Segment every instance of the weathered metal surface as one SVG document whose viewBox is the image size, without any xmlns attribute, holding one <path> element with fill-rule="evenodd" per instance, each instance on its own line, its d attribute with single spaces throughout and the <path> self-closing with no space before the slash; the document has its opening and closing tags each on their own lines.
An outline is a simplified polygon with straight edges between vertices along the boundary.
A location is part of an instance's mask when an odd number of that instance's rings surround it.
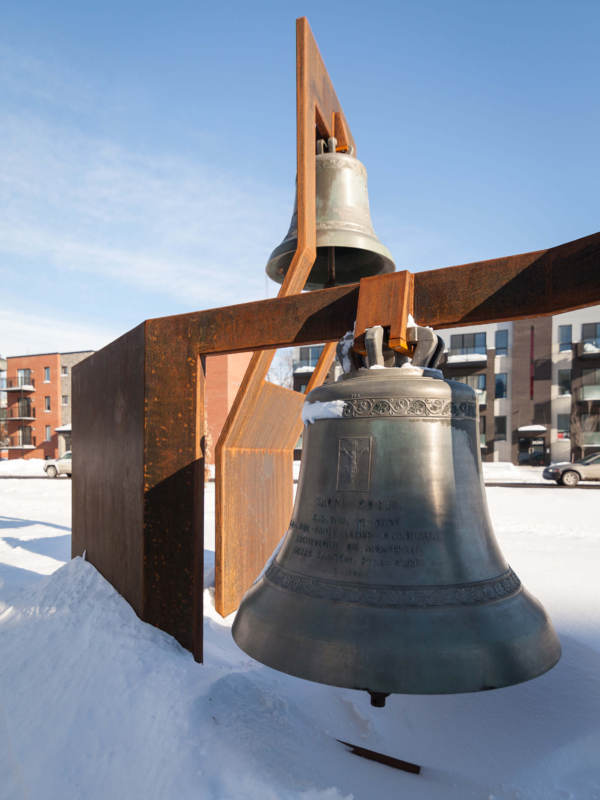
<svg viewBox="0 0 600 800">
<path fill-rule="evenodd" d="M 437 327 L 446 327 L 525 318 L 553 314 L 600 303 L 600 232 L 544 250 L 436 270 L 415 273 L 415 317 L 418 322 Z"/>
<path fill-rule="evenodd" d="M 274 392 L 264 381 L 274 354 L 262 351 L 253 356 L 216 448 L 215 470 L 217 509 L 215 524 L 216 552 L 215 556 L 216 608 L 222 615 L 232 612 L 262 566 L 259 556 L 272 550 L 283 533 L 292 505 L 292 484 L 284 479 L 292 474 L 294 446 L 299 434 L 299 417 L 302 398 L 295 393 Z M 302 292 L 316 256 L 315 130 L 325 139 L 340 133 L 341 144 L 355 147 L 350 132 L 306 18 L 297 20 L 297 247 L 283 281 L 278 300 Z M 248 441 L 247 427 L 254 425 L 255 436 Z M 273 474 L 273 478 L 260 480 L 260 476 Z M 245 550 L 244 558 L 239 555 L 240 546 Z M 323 372 L 319 369 L 313 383 Z"/>
<path fill-rule="evenodd" d="M 175 321 L 154 320 L 144 323 L 73 368 L 73 447 L 74 453 L 72 554 L 86 556 L 131 604 L 142 619 L 171 633 L 201 661 L 202 654 L 203 494 L 203 361 Z"/>
<path fill-rule="evenodd" d="M 377 238 L 371 220 L 367 188 L 367 173 L 363 164 L 350 153 L 336 152 L 334 138 L 329 140 L 331 149 L 316 154 L 316 258 L 304 288 L 313 289 L 355 282 L 367 276 L 393 272 L 394 266 L 391 253 Z M 267 263 L 266 271 L 270 278 L 277 282 L 282 282 L 298 245 L 298 207 L 296 196 L 290 227 L 284 239 L 272 252 Z"/>
<path fill-rule="evenodd" d="M 202 652 L 203 527 L 204 481 L 203 439 L 204 435 L 204 363 L 196 345 L 188 336 L 184 320 L 150 320 L 146 325 L 144 433 L 144 517 L 145 619 L 171 633 L 201 661 Z"/>
<path fill-rule="evenodd" d="M 337 739 L 337 741 L 351 749 L 351 753 L 364 758 L 404 771 L 414 774 L 420 774 L 421 767 L 413 762 L 409 762 L 356 745 Z"/>
<path fill-rule="evenodd" d="M 418 322 L 438 328 L 549 315 L 600 303 L 600 232 L 535 254 L 522 254 L 489 261 L 414 273 L 414 316 Z M 161 318 L 165 326 L 183 330 L 201 353 L 221 353 L 293 346 L 338 340 L 347 330 L 352 329 L 356 318 L 360 284 L 351 284 L 312 292 Z M 532 290 L 527 285 L 531 271 L 538 262 L 544 266 L 542 283 Z M 513 305 L 507 310 L 505 293 L 510 291 Z M 382 284 L 382 306 L 388 301 Z M 367 280 L 386 280 L 386 275 Z"/>
<path fill-rule="evenodd" d="M 305 427 L 303 456 L 294 511 L 287 534 L 274 560 L 244 597 L 232 628 L 234 639 L 245 652 L 268 666 L 303 678 L 342 687 L 368 690 L 377 702 L 388 693 L 432 694 L 478 691 L 506 686 L 536 677 L 551 668 L 560 656 L 560 644 L 541 605 L 527 593 L 502 555 L 491 526 L 481 472 L 476 394 L 468 385 L 397 368 L 363 369 L 316 389 L 306 398 L 322 416 Z"/>
<path fill-rule="evenodd" d="M 72 373 L 73 476 L 72 481 L 72 533 L 71 552 L 73 557 L 83 554 L 128 601 L 140 617 L 144 618 L 144 512 L 142 482 L 144 463 L 144 377 L 145 325 L 141 324 L 100 351 L 74 366 Z"/>
<path fill-rule="evenodd" d="M 414 276 L 408 270 L 387 275 L 361 279 L 356 317 L 354 350 L 362 354 L 366 354 L 364 333 L 367 329 L 377 325 L 387 328 L 389 348 L 408 355 L 410 349 L 408 345 L 406 331 L 409 314 L 413 314 L 414 292 Z"/>
</svg>

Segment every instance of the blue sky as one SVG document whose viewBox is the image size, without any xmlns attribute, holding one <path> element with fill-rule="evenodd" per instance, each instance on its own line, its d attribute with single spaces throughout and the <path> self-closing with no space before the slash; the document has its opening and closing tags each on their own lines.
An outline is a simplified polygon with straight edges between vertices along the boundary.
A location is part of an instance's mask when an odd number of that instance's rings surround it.
<svg viewBox="0 0 600 800">
<path fill-rule="evenodd" d="M 281 2 L 225 3 L 137 0 L 56 3 L 8 0 L 3 4 L 0 65 L 0 354 L 99 348 L 144 319 L 274 296 L 278 288 L 265 280 L 264 267 L 270 251 L 284 236 L 291 214 L 295 168 L 295 17 L 307 15 L 368 171 L 371 209 L 376 232 L 395 257 L 397 267 L 421 270 L 552 246 L 599 230 L 600 4 L 595 1 L 547 2 L 346 2 L 342 4 Z"/>
</svg>

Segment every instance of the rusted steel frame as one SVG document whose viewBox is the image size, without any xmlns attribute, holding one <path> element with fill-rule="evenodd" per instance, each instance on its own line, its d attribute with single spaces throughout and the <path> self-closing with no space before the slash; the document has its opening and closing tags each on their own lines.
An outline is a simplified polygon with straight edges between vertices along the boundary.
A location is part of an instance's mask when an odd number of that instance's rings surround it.
<svg viewBox="0 0 600 800">
<path fill-rule="evenodd" d="M 274 353 L 262 351 L 253 355 L 215 449 L 215 540 L 215 605 L 220 614 L 226 615 L 235 609 L 244 592 L 259 572 L 266 552 L 276 544 L 289 517 L 292 499 L 291 481 L 287 492 L 281 477 L 292 469 L 294 429 L 300 430 L 298 393 L 275 392 L 265 381 Z M 297 74 L 297 175 L 298 237 L 297 248 L 278 295 L 280 299 L 302 292 L 316 256 L 316 134 L 326 138 L 337 135 L 339 148 L 354 147 L 354 142 L 306 18 L 296 20 Z M 331 362 L 331 348 L 325 348 L 312 380 L 324 377 Z M 271 478 L 258 485 L 254 485 L 256 473 L 266 464 Z M 269 446 L 265 446 L 258 433 L 262 427 Z M 253 494 L 251 508 L 246 496 L 251 485 Z M 289 416 L 291 428 L 281 420 L 281 416 Z M 276 460 L 277 474 L 272 471 Z"/>
<path fill-rule="evenodd" d="M 600 232 L 545 250 L 440 269 L 414 273 L 414 313 L 419 321 L 439 328 L 550 315 L 600 303 Z M 183 330 L 197 353 L 206 355 L 304 345 L 337 340 L 352 328 L 357 315 L 359 287 L 357 283 L 312 292 L 149 320 L 147 324 L 160 321 L 165 330 Z M 529 291 L 526 284 L 540 270 L 543 266 L 541 284 Z M 507 312 L 505 294 L 510 291 L 514 304 Z"/>
<path fill-rule="evenodd" d="M 409 314 L 413 314 L 414 296 L 414 275 L 406 270 L 398 272 L 361 279 L 356 318 L 354 351 L 366 355 L 364 336 L 366 329 L 376 325 L 382 325 L 387 331 L 387 346 L 396 351 L 408 355 L 411 351 L 407 341 L 406 334 Z"/>
<path fill-rule="evenodd" d="M 415 273 L 415 316 L 418 321 L 437 327 L 470 325 L 555 314 L 600 303 L 600 232 L 567 243 L 543 250 L 441 269 Z"/>
</svg>

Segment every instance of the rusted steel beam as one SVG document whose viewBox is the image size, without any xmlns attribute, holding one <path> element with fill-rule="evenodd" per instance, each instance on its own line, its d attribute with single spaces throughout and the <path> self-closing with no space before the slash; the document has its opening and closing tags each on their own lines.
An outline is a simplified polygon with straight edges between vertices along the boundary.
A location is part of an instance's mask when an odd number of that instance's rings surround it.
<svg viewBox="0 0 600 800">
<path fill-rule="evenodd" d="M 407 327 L 409 314 L 413 314 L 414 292 L 414 275 L 406 270 L 403 271 L 361 279 L 356 317 L 354 350 L 366 356 L 365 341 L 365 331 L 372 326 L 380 325 L 387 329 L 388 337 L 388 346 L 392 349 L 408 355 L 410 351 L 407 340 Z"/>
<path fill-rule="evenodd" d="M 555 314 L 600 303 L 600 232 L 550 249 L 414 274 L 414 313 L 417 320 L 439 328 Z M 166 330 L 175 325 L 201 353 L 212 354 L 283 347 L 337 340 L 353 327 L 357 310 L 359 283 L 290 296 L 161 318 Z"/>
<path fill-rule="evenodd" d="M 302 396 L 264 383 L 272 358 L 271 352 L 260 352 L 253 355 L 215 450 L 216 511 L 215 604 L 221 614 L 226 615 L 235 609 L 284 531 L 291 514 L 293 449 L 301 427 L 300 416 Z M 278 300 L 299 294 L 303 289 L 316 257 L 316 135 L 327 138 L 337 134 L 343 149 L 355 144 L 306 18 L 296 20 L 297 74 L 297 197 L 298 231 L 297 248 L 278 295 Z M 325 376 L 324 367 L 333 354 L 327 347 L 312 380 Z"/>
<path fill-rule="evenodd" d="M 600 232 L 545 250 L 422 272 L 415 274 L 415 318 L 434 327 L 447 327 L 534 317 L 559 313 L 582 307 L 600 303 Z"/>
</svg>

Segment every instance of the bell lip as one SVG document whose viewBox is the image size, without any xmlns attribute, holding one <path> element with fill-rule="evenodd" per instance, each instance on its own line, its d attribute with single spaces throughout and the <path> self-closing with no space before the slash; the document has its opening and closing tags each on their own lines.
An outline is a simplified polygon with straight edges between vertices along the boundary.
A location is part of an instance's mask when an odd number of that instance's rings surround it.
<svg viewBox="0 0 600 800">
<path fill-rule="evenodd" d="M 336 244 L 333 240 L 330 244 L 318 244 L 317 251 L 321 250 L 325 247 L 333 246 L 339 249 L 362 251 L 379 257 L 378 269 L 374 271 L 364 270 L 362 274 L 354 274 L 348 278 L 338 275 L 335 282 L 336 286 L 358 283 L 362 278 L 393 273 L 396 269 L 395 264 L 388 249 L 379 242 L 379 248 L 367 246 L 361 247 Z M 281 284 L 284 280 L 296 250 L 297 244 L 295 240 L 289 248 L 285 241 L 272 252 L 265 268 L 266 274 L 275 282 Z M 326 287 L 327 283 L 322 280 L 314 280 L 315 266 L 314 263 L 304 288 L 310 290 L 318 290 Z M 379 240 L 367 240 L 367 237 L 362 237 L 368 245 L 370 241 L 377 242 Z M 281 262 L 285 264 L 284 268 L 280 270 Z"/>
<path fill-rule="evenodd" d="M 537 662 L 527 668 L 521 665 L 512 672 L 508 669 L 503 680 L 497 677 L 490 686 L 491 681 L 482 682 L 481 677 L 460 683 L 448 681 L 446 687 L 440 683 L 429 690 L 420 687 L 393 685 L 393 680 L 386 681 L 373 675 L 369 679 L 362 664 L 355 680 L 336 680 L 337 671 L 326 675 L 319 665 L 325 659 L 320 656 L 323 646 L 334 645 L 337 651 L 346 645 L 341 640 L 333 643 L 317 639 L 306 639 L 286 633 L 283 638 L 285 642 L 278 652 L 284 657 L 274 658 L 264 658 L 264 652 L 259 654 L 255 646 L 257 638 L 249 634 L 248 619 L 242 619 L 246 614 L 256 618 L 250 625 L 260 622 L 252 607 L 257 594 L 274 591 L 278 594 L 269 600 L 276 600 L 281 591 L 263 576 L 248 590 L 236 614 L 232 628 L 232 636 L 238 647 L 255 660 L 269 667 L 293 676 L 314 682 L 341 688 L 382 692 L 390 694 L 431 695 L 467 694 L 515 686 L 542 676 L 556 666 L 562 654 L 561 644 L 552 623 L 539 602 L 522 587 L 510 599 L 517 598 L 521 604 L 530 605 L 541 610 L 543 622 L 530 632 L 530 638 L 538 640 Z M 301 652 L 307 647 L 313 647 L 312 674 L 307 674 L 306 663 L 299 663 L 292 654 Z M 416 661 L 425 659 L 425 655 L 415 655 L 415 650 L 407 648 L 407 653 Z M 506 600 L 498 600 L 483 604 L 479 608 L 501 605 Z M 418 609 L 414 614 L 426 614 L 429 612 Z M 269 633 L 268 640 L 275 637 L 276 633 Z M 343 608 L 346 604 L 340 602 L 335 605 Z M 480 658 L 487 652 L 482 649 Z M 545 649 L 542 641 L 545 637 L 546 641 Z M 494 649 L 490 644 L 489 654 Z M 271 607 L 277 607 L 276 601 Z M 508 640 L 503 642 L 504 647 Z"/>
</svg>

